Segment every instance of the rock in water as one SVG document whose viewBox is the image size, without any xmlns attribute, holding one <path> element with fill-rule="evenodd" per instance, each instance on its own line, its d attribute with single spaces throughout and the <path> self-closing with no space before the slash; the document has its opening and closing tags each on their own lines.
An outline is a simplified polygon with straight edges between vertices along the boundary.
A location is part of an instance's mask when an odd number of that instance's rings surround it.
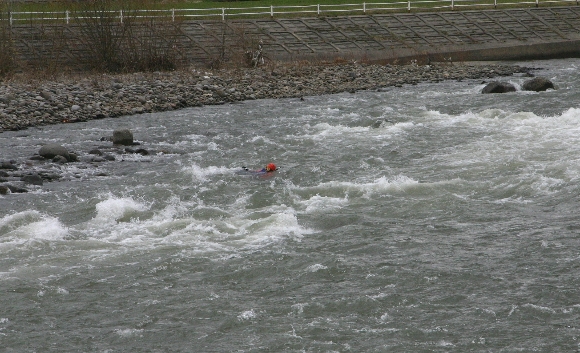
<svg viewBox="0 0 580 353">
<path fill-rule="evenodd" d="M 70 161 L 71 157 L 67 149 L 64 147 L 60 145 L 56 144 L 48 144 L 41 147 L 38 153 L 41 156 L 47 159 L 52 159 L 57 156 L 61 156 Z"/>
<path fill-rule="evenodd" d="M 113 133 L 113 139 L 112 139 L 114 144 L 123 145 L 132 145 L 134 144 L 133 139 L 133 135 L 131 131 L 127 129 L 121 129 L 119 130 L 115 130 Z"/>
<path fill-rule="evenodd" d="M 516 90 L 515 86 L 509 83 L 495 81 L 488 84 L 482 89 L 482 93 L 486 94 L 491 93 L 500 93 L 515 92 Z"/>
<path fill-rule="evenodd" d="M 43 181 L 41 177 L 37 174 L 33 174 L 29 175 L 26 175 L 21 178 L 22 181 L 29 184 L 36 185 L 43 185 Z"/>
<path fill-rule="evenodd" d="M 553 83 L 549 80 L 545 78 L 541 77 L 537 77 L 527 81 L 523 84 L 522 89 L 528 91 L 534 91 L 536 92 L 545 91 L 548 89 L 555 89 L 555 87 Z"/>
</svg>

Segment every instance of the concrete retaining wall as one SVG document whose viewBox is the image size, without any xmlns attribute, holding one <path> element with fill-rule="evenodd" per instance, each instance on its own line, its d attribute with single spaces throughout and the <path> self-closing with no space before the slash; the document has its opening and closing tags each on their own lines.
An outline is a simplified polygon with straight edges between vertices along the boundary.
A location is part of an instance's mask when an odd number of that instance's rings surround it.
<svg viewBox="0 0 580 353">
<path fill-rule="evenodd" d="M 257 48 L 258 43 L 262 42 L 264 55 L 269 59 L 284 60 L 323 59 L 330 60 L 338 58 L 377 61 L 404 61 L 414 59 L 441 61 L 531 59 L 562 57 L 580 57 L 580 7 L 549 7 L 541 8 L 446 12 L 379 14 L 343 17 L 322 17 L 213 21 L 188 21 L 163 24 L 164 28 L 151 39 L 172 50 L 180 62 L 207 65 L 219 59 L 240 60 L 244 51 Z M 12 36 L 20 58 L 36 65 L 46 64 L 47 55 L 57 64 L 72 64 L 78 57 L 88 56 L 78 38 L 78 28 L 73 25 L 58 24 L 44 25 L 20 23 L 12 27 Z"/>
</svg>

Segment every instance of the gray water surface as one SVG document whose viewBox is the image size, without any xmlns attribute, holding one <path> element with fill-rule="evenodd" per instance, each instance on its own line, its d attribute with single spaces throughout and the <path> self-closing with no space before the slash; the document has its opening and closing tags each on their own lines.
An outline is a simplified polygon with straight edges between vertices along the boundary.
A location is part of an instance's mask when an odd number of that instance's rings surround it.
<svg viewBox="0 0 580 353">
<path fill-rule="evenodd" d="M 361 92 L 283 100 L 264 100 L 37 128 L 0 134 L 0 151 L 3 159 L 26 159 L 46 143 L 58 143 L 82 154 L 106 143 L 98 140 L 118 128 L 130 128 L 143 147 L 160 153 L 149 155 L 119 155 L 117 161 L 91 165 L 76 162 L 62 167 L 65 179 L 32 189 L 28 194 L 0 195 L 0 347 L 7 352 L 571 352 L 580 350 L 579 210 L 580 202 L 580 60 L 573 59 L 520 64 L 545 68 L 535 73 L 551 79 L 560 87 L 556 91 L 481 95 L 482 81 L 447 82 L 394 88 L 386 92 Z M 235 174 L 243 165 L 257 170 L 274 161 L 280 168 L 273 176 L 257 178 Z M 526 78 L 510 77 L 503 79 L 520 86 Z"/>
</svg>

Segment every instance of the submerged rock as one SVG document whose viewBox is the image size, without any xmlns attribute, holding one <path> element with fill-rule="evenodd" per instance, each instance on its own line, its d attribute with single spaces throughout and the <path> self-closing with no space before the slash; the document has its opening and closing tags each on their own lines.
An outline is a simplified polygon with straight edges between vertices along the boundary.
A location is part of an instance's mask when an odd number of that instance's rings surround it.
<svg viewBox="0 0 580 353">
<path fill-rule="evenodd" d="M 5 187 L 12 193 L 27 193 L 28 191 L 29 190 L 9 184 L 3 185 Z M 7 191 L 6 192 L 7 194 Z"/>
<path fill-rule="evenodd" d="M 42 184 L 43 186 L 43 181 L 39 174 L 32 174 L 30 175 L 26 175 L 21 178 L 22 181 L 28 184 L 37 185 L 41 186 Z"/>
<path fill-rule="evenodd" d="M 19 168 L 11 161 L 4 161 L 0 162 L 0 169 L 7 169 L 12 170 L 16 170 Z"/>
</svg>

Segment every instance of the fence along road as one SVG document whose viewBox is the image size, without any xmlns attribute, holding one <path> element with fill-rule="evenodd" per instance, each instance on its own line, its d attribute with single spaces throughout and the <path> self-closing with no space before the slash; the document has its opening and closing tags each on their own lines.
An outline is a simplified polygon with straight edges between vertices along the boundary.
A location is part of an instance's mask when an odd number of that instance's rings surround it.
<svg viewBox="0 0 580 353">
<path fill-rule="evenodd" d="M 261 41 L 264 55 L 268 58 L 281 60 L 324 59 L 339 58 L 405 62 L 414 59 L 435 60 L 439 61 L 533 59 L 561 57 L 580 57 L 580 7 L 573 6 L 551 7 L 513 8 L 484 10 L 383 13 L 342 16 L 312 16 L 285 18 L 267 18 L 247 19 L 226 17 L 226 20 L 184 20 L 176 21 L 170 38 L 164 38 L 178 53 L 182 62 L 206 65 L 218 58 L 231 57 Z M 47 25 L 29 25 L 15 20 L 13 32 L 25 31 L 26 36 L 13 36 L 17 42 L 19 56 L 23 58 L 40 57 L 34 52 L 47 49 L 48 32 L 57 28 L 71 28 L 61 33 L 73 33 L 76 21 L 71 21 L 69 26 L 63 21 Z M 66 61 L 67 57 L 73 57 L 72 46 L 61 45 L 57 60 Z"/>
<path fill-rule="evenodd" d="M 495 9 L 503 7 L 535 7 L 573 4 L 578 6 L 580 0 L 537 0 L 514 2 L 507 0 L 409 0 L 405 1 L 396 1 L 384 3 L 377 2 L 348 4 L 321 4 L 297 6 L 240 7 L 230 8 L 186 9 L 172 9 L 152 10 L 138 9 L 130 11 L 130 15 L 140 18 L 165 18 L 173 21 L 187 19 L 215 19 L 238 18 L 242 16 L 275 17 L 283 17 L 287 15 L 312 15 L 321 16 L 329 14 L 344 14 L 355 15 L 360 14 L 364 15 L 387 11 L 417 11 L 433 9 L 438 10 L 448 10 Z M 68 11 L 52 11 L 48 12 L 8 12 L 11 25 L 16 21 L 36 20 L 47 21 L 63 21 L 69 23 L 83 17 L 87 18 L 87 14 Z M 127 11 L 110 11 L 110 16 L 117 17 L 122 23 Z"/>
</svg>

